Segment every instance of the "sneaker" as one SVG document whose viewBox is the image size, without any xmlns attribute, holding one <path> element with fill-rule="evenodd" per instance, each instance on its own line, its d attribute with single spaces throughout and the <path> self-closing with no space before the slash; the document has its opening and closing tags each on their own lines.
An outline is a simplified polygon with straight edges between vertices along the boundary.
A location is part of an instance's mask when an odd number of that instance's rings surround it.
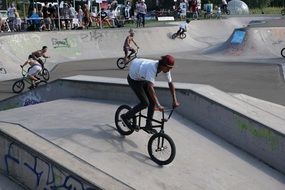
<svg viewBox="0 0 285 190">
<path fill-rule="evenodd" d="M 139 131 L 140 127 L 136 125 L 132 125 L 130 121 L 131 120 L 127 118 L 125 114 L 123 114 L 122 113 L 121 118 L 124 124 L 126 124 L 127 127 L 132 130 Z"/>
</svg>

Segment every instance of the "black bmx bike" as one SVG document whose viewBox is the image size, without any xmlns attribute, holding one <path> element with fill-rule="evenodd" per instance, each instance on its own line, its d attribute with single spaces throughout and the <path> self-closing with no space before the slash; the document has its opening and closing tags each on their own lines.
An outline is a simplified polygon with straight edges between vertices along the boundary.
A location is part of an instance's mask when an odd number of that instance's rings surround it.
<svg viewBox="0 0 285 190">
<path fill-rule="evenodd" d="M 177 33 L 177 32 L 173 34 L 172 34 L 171 38 L 174 39 L 178 38 L 177 37 L 181 39 L 185 39 L 186 37 L 186 33 L 184 32 Z"/>
<path fill-rule="evenodd" d="M 28 76 L 28 72 L 22 67 L 21 66 L 22 72 L 22 78 L 16 81 L 12 86 L 12 91 L 15 93 L 19 93 L 23 91 L 25 87 L 25 83 L 27 83 L 31 85 L 32 87 L 32 83 L 31 80 Z M 38 87 L 39 86 L 47 83 L 47 80 L 43 79 L 39 79 L 35 84 L 34 88 Z"/>
<path fill-rule="evenodd" d="M 117 62 L 117 67 L 120 69 L 124 69 L 133 59 L 137 58 L 138 50 L 139 49 L 137 49 L 134 54 L 130 56 L 129 54 L 128 59 L 129 60 L 125 62 L 124 57 L 122 57 L 118 58 L 116 64 Z"/>
<path fill-rule="evenodd" d="M 164 125 L 170 118 L 174 110 L 175 109 L 170 109 L 168 110 L 162 111 L 162 116 L 161 120 L 152 119 L 152 123 L 154 123 L 152 127 L 152 129 L 159 128 L 159 132 L 156 131 L 150 138 L 148 142 L 148 152 L 152 160 L 159 165 L 166 165 L 170 163 L 174 160 L 176 153 L 176 149 L 175 144 L 171 137 L 164 133 Z M 127 105 L 122 105 L 116 110 L 115 117 L 115 123 L 118 131 L 121 135 L 126 136 L 131 134 L 135 131 L 132 129 L 128 128 L 121 118 L 121 115 L 126 113 L 127 112 L 131 109 L 131 107 Z M 142 120 L 148 118 L 140 112 L 130 120 L 132 125 L 137 125 L 143 130 L 149 133 L 150 133 L 146 128 L 141 126 L 142 124 Z M 169 112 L 169 114 L 167 118 L 165 112 Z"/>
</svg>

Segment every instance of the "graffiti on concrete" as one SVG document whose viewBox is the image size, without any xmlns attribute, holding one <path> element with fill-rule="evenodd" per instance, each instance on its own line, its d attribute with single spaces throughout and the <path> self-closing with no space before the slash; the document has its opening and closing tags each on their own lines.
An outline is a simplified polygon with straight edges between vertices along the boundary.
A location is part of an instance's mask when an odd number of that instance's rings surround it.
<svg viewBox="0 0 285 190">
<path fill-rule="evenodd" d="M 22 106 L 27 106 L 36 104 L 41 103 L 43 102 L 41 97 L 38 95 L 36 95 L 32 93 L 28 93 L 26 97 L 25 95 L 22 100 L 23 103 Z"/>
<path fill-rule="evenodd" d="M 271 150 L 276 150 L 280 142 L 279 143 L 279 138 L 273 131 L 268 129 L 264 127 L 253 126 L 250 122 L 246 121 L 242 121 L 242 119 L 237 116 L 235 116 L 235 121 L 236 119 L 237 126 L 242 132 L 246 132 L 251 135 L 259 139 L 264 140 L 265 140 L 267 144 L 271 147 Z"/>
<path fill-rule="evenodd" d="M 69 42 L 68 39 L 69 38 L 65 38 L 61 40 L 60 40 L 56 38 L 53 38 L 51 39 L 53 47 L 56 48 L 69 48 L 71 47 Z"/>
<path fill-rule="evenodd" d="M 53 164 L 48 162 L 33 154 L 23 149 L 13 142 L 9 142 L 8 145 L 7 150 L 4 156 L 6 171 L 7 175 L 11 175 L 12 176 L 21 178 L 21 181 L 29 181 L 29 186 L 29 188 L 33 189 L 56 190 L 93 190 L 95 189 L 82 180 L 75 176 L 66 172 L 62 169 Z M 24 184 L 27 186 L 28 184 Z"/>
<path fill-rule="evenodd" d="M 102 40 L 103 35 L 102 34 L 101 32 L 98 32 L 98 30 L 94 30 L 92 31 L 88 32 L 90 33 L 85 33 L 81 35 L 81 39 L 83 42 L 87 42 L 94 41 Z"/>
</svg>

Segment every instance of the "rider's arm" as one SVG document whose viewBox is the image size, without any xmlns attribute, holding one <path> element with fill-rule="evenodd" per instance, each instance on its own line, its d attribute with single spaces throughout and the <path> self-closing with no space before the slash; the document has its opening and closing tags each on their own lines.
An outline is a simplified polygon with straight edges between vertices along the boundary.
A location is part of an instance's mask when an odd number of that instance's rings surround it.
<svg viewBox="0 0 285 190">
<path fill-rule="evenodd" d="M 45 54 L 43 54 L 43 57 L 45 58 L 49 58 L 51 57 Z"/>
<path fill-rule="evenodd" d="M 133 38 L 131 40 L 138 49 L 139 47 L 136 43 Z"/>
<path fill-rule="evenodd" d="M 159 111 L 163 111 L 164 107 L 160 105 L 160 104 L 157 97 L 155 92 L 153 83 L 149 82 L 148 83 L 148 91 L 151 98 L 154 102 Z"/>
<path fill-rule="evenodd" d="M 172 102 L 173 105 L 172 105 L 174 108 L 179 106 L 180 105 L 178 101 L 177 100 L 175 89 L 174 84 L 171 82 L 167 83 L 169 84 L 169 88 L 172 96 L 172 100 L 173 104 Z"/>
<path fill-rule="evenodd" d="M 25 62 L 23 65 L 19 65 L 22 67 L 26 66 L 30 61 L 28 60 L 26 61 Z"/>
</svg>

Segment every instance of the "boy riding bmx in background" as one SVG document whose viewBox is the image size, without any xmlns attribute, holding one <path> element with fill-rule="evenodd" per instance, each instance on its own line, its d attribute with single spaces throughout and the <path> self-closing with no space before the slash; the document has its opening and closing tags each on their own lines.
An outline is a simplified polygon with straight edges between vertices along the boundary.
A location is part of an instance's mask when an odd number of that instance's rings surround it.
<svg viewBox="0 0 285 190">
<path fill-rule="evenodd" d="M 128 62 L 130 57 L 136 52 L 134 48 L 131 47 L 131 43 L 133 43 L 137 48 L 138 50 L 139 48 L 139 47 L 134 40 L 134 32 L 131 28 L 129 31 L 129 34 L 126 38 L 124 43 L 123 50 L 125 54 L 124 58 L 124 62 L 126 63 Z M 131 51 L 130 55 L 128 55 L 128 52 Z"/>
<path fill-rule="evenodd" d="M 176 32 L 177 36 L 178 36 L 183 33 L 187 31 L 188 27 L 188 25 L 190 22 L 189 18 L 188 20 L 187 18 L 186 21 L 182 22 L 179 26 L 179 30 Z"/>
</svg>

